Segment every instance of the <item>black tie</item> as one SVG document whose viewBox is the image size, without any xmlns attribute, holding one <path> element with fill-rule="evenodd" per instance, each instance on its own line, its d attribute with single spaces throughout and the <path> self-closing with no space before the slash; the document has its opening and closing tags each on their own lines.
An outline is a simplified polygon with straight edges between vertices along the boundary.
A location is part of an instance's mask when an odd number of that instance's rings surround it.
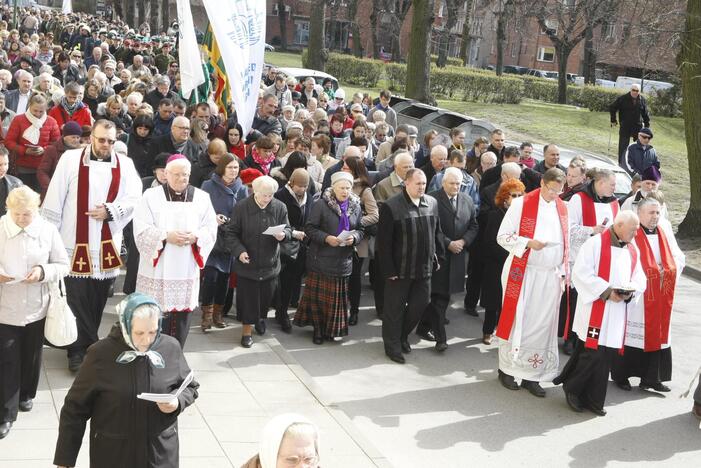
<svg viewBox="0 0 701 468">
<path fill-rule="evenodd" d="M 451 201 L 451 203 L 453 210 L 456 210 L 456 198 L 454 197 L 452 197 L 450 201 Z"/>
</svg>

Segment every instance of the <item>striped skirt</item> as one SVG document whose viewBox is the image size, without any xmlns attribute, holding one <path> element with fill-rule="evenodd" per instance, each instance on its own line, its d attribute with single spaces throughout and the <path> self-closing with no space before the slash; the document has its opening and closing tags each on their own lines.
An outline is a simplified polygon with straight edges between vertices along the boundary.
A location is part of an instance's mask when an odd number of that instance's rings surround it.
<svg viewBox="0 0 701 468">
<path fill-rule="evenodd" d="M 304 291 L 294 318 L 294 325 L 303 326 L 311 325 L 315 328 L 321 330 L 321 334 L 326 338 L 344 336 L 348 335 L 348 329 L 347 314 L 349 306 L 348 283 L 348 277 L 337 277 L 324 275 L 316 272 L 309 272 L 306 277 Z"/>
</svg>

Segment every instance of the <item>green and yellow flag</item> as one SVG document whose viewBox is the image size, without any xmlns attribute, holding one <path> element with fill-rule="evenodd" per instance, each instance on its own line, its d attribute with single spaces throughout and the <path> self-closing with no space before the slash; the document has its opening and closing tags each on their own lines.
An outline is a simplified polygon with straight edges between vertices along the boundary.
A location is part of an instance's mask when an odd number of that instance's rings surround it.
<svg viewBox="0 0 701 468">
<path fill-rule="evenodd" d="M 211 24 L 209 24 L 203 40 L 203 46 L 207 53 L 209 58 L 209 67 L 213 68 L 215 79 L 213 84 L 214 88 L 214 100 L 218 107 L 220 112 L 226 117 L 228 117 L 228 105 L 231 99 L 230 89 L 230 85 L 226 75 L 224 63 L 215 37 L 212 30 Z"/>
</svg>

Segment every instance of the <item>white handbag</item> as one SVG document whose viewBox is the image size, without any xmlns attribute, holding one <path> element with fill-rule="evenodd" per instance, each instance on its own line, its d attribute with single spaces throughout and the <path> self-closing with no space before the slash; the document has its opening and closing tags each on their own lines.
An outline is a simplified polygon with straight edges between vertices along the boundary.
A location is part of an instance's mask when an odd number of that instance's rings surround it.
<svg viewBox="0 0 701 468">
<path fill-rule="evenodd" d="M 45 337 L 49 342 L 55 346 L 66 346 L 75 342 L 78 336 L 76 319 L 67 303 L 65 292 L 65 285 L 62 278 L 57 281 L 49 283 L 49 303 L 45 325 Z"/>
</svg>

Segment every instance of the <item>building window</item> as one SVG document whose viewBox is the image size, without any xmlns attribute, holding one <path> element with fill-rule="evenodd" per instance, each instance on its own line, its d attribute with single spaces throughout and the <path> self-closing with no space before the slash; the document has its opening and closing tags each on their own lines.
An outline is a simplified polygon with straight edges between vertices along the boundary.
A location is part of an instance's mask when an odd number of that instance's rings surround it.
<svg viewBox="0 0 701 468">
<path fill-rule="evenodd" d="M 513 42 L 511 48 L 511 57 L 513 58 L 517 57 L 517 56 L 519 49 L 519 44 L 515 42 Z"/>
<path fill-rule="evenodd" d="M 294 43 L 303 45 L 308 43 L 309 37 L 309 21 L 296 20 L 295 23 L 295 28 Z"/>
<path fill-rule="evenodd" d="M 614 38 L 615 30 L 615 24 L 609 23 L 604 23 L 602 26 L 602 35 L 603 39 L 608 40 L 610 40 Z"/>
<path fill-rule="evenodd" d="M 545 29 L 541 29 L 540 34 L 543 35 L 550 33 L 552 35 L 557 35 L 558 27 L 558 22 L 555 20 L 551 20 L 549 19 L 545 21 L 545 23 L 546 28 Z"/>
<path fill-rule="evenodd" d="M 566 7 L 572 8 L 573 7 L 576 5 L 576 0 L 562 0 L 563 5 Z"/>
<path fill-rule="evenodd" d="M 554 62 L 555 54 L 555 47 L 539 47 L 538 52 L 537 61 L 548 62 Z"/>
</svg>

